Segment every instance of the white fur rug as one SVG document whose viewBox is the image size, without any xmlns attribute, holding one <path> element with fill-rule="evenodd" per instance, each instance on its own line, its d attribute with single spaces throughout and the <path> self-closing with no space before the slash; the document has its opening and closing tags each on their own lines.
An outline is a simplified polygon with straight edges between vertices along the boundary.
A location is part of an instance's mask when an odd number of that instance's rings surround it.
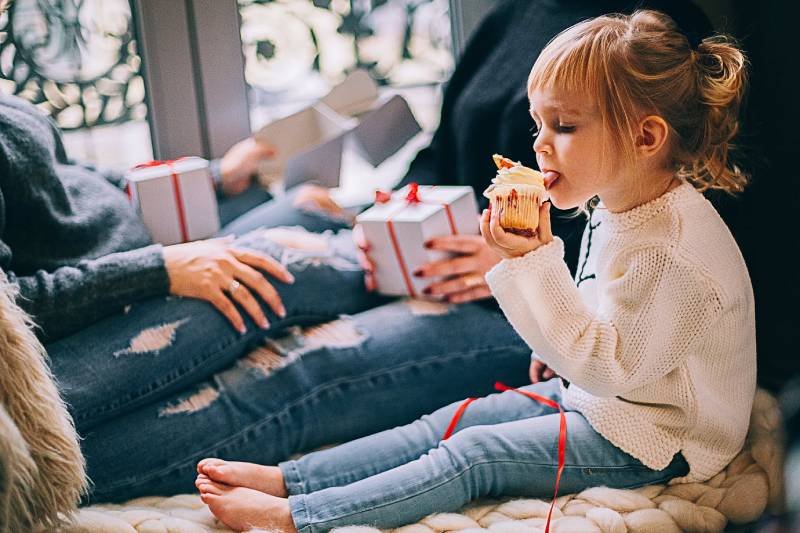
<svg viewBox="0 0 800 533">
<path fill-rule="evenodd" d="M 598 487 L 558 498 L 551 528 L 555 533 L 576 532 L 631 533 L 635 532 L 722 531 L 728 523 L 740 524 L 754 521 L 767 509 L 779 513 L 782 500 L 782 441 L 780 416 L 775 399 L 767 393 L 759 390 L 755 400 L 746 447 L 725 470 L 705 483 L 648 486 L 637 490 L 620 490 Z M 191 533 L 230 531 L 215 520 L 197 495 L 182 495 L 169 498 L 141 498 L 122 505 L 99 505 L 80 509 L 67 532 Z M 395 529 L 391 533 L 440 533 L 454 531 L 469 533 L 484 531 L 515 533 L 543 531 L 550 502 L 533 499 L 517 499 L 502 501 L 480 501 L 466 507 L 459 513 L 444 513 L 431 515 L 414 524 Z M 360 525 L 336 529 L 337 533 L 381 533 L 378 529 Z"/>
</svg>

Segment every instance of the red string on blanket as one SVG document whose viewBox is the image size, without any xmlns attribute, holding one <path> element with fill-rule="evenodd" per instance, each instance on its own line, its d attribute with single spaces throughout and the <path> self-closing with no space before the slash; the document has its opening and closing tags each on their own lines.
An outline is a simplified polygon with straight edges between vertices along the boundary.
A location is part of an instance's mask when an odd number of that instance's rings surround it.
<svg viewBox="0 0 800 533">
<path fill-rule="evenodd" d="M 173 189 L 178 215 L 182 241 L 186 242 L 189 240 L 185 209 L 182 198 L 181 187 L 177 172 L 173 164 L 186 158 L 180 158 L 171 160 L 155 160 L 139 164 L 133 167 L 134 170 L 165 165 L 169 167 L 171 171 Z"/>
<path fill-rule="evenodd" d="M 512 391 L 525 396 L 542 404 L 558 410 L 560 414 L 560 423 L 558 443 L 558 464 L 553 499 L 549 510 L 545 529 L 545 533 L 549 533 L 552 514 L 558 493 L 560 481 L 565 465 L 565 460 L 567 433 L 566 420 L 564 412 L 561 406 L 552 399 L 524 390 L 509 387 L 499 381 L 495 385 L 495 389 L 502 392 L 508 391 Z M 470 403 L 476 400 L 476 398 L 467 398 L 458 408 L 446 430 L 442 440 L 446 440 L 452 436 L 457 425 Z"/>
</svg>

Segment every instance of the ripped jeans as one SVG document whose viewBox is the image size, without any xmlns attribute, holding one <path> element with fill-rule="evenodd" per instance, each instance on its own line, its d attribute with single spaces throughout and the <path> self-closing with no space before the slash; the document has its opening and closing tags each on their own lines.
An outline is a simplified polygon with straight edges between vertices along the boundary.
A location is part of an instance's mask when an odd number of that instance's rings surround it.
<svg viewBox="0 0 800 533">
<path fill-rule="evenodd" d="M 241 236 L 236 243 L 270 254 L 285 264 L 298 280 L 292 286 L 274 282 L 288 312 L 283 320 L 264 307 L 271 326 L 265 333 L 246 318 L 247 332 L 240 336 L 216 310 L 204 301 L 168 297 L 145 301 L 47 347 L 53 371 L 78 427 L 93 489 L 87 501 L 120 501 L 144 495 L 167 495 L 193 491 L 196 461 L 210 456 L 275 465 L 295 453 L 353 439 L 405 423 L 462 397 L 488 394 L 497 379 L 518 386 L 526 381 L 530 351 L 499 312 L 478 304 L 451 305 L 409 300 L 391 300 L 366 292 L 349 231 L 338 221 L 292 209 L 289 197 L 254 209 L 227 227 Z M 248 230 L 279 224 L 299 224 L 321 234 L 315 241 L 325 245 L 301 250 L 286 247 L 258 232 L 241 235 Z"/>
</svg>

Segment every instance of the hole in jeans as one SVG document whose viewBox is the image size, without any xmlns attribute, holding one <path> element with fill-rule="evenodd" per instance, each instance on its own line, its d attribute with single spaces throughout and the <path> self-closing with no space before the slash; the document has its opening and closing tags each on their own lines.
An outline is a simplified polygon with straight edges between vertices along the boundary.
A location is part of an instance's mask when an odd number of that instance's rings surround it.
<svg viewBox="0 0 800 533">
<path fill-rule="evenodd" d="M 417 316 L 439 316 L 448 314 L 451 308 L 451 304 L 427 300 L 410 298 L 405 300 L 405 304 L 408 306 L 412 315 Z"/>
<path fill-rule="evenodd" d="M 180 320 L 148 328 L 142 331 L 131 340 L 128 347 L 113 353 L 114 357 L 119 357 L 123 355 L 151 353 L 157 353 L 173 344 L 178 328 L 189 321 L 189 317 Z"/>
<path fill-rule="evenodd" d="M 366 341 L 367 335 L 360 329 L 352 318 L 347 316 L 343 316 L 336 320 L 323 324 L 306 328 L 294 327 L 289 329 L 289 334 L 279 338 L 266 340 L 264 345 L 254 350 L 240 360 L 239 365 L 257 369 L 267 376 L 278 368 L 284 367 L 305 354 L 321 348 L 341 349 L 357 347 Z"/>
<path fill-rule="evenodd" d="M 159 418 L 180 414 L 189 414 L 197 412 L 206 408 L 212 404 L 220 395 L 219 391 L 210 385 L 205 385 L 193 394 L 173 404 L 162 407 L 159 411 Z"/>
</svg>

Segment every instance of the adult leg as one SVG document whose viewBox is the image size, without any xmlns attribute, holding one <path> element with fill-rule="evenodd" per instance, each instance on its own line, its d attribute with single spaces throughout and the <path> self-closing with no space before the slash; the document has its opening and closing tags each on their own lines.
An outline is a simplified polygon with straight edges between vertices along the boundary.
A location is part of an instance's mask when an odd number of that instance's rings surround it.
<svg viewBox="0 0 800 533">
<path fill-rule="evenodd" d="M 441 406 L 471 395 L 491 393 L 494 382 L 501 379 L 514 387 L 526 381 L 530 351 L 500 313 L 472 303 L 458 306 L 401 300 L 306 330 L 298 329 L 241 359 L 236 364 L 184 393 L 154 403 L 85 432 L 82 446 L 94 484 L 94 501 L 121 500 L 148 494 L 171 494 L 193 490 L 196 463 L 205 456 L 270 464 L 287 459 L 292 453 L 314 449 L 322 445 L 346 441 L 409 422 Z"/>
<path fill-rule="evenodd" d="M 235 331 L 220 313 L 205 301 L 170 297 L 145 301 L 129 306 L 125 313 L 110 317 L 47 347 L 53 371 L 80 432 L 84 432 L 98 423 L 177 391 L 206 378 L 239 358 L 269 335 L 276 335 L 287 326 L 322 322 L 346 313 L 354 313 L 386 300 L 364 291 L 363 274 L 358 264 L 348 231 L 335 235 L 315 236 L 322 246 L 312 250 L 289 249 L 254 232 L 237 240 L 236 244 L 268 253 L 282 262 L 296 276 L 295 284 L 274 283 L 286 307 L 287 317 L 280 318 L 263 305 L 272 329 L 264 331 L 257 327 L 240 308 L 248 329 L 244 335 Z M 337 298 L 330 298 L 331 288 L 337 289 Z"/>
<path fill-rule="evenodd" d="M 284 196 L 278 197 L 264 203 L 250 210 L 223 226 L 219 233 L 221 235 L 241 235 L 259 228 L 267 228 L 283 226 L 299 226 L 313 232 L 320 232 L 328 230 L 337 231 L 351 227 L 350 221 L 330 216 L 322 212 L 295 207 L 294 204 L 299 188 L 295 187 L 287 192 Z"/>
<path fill-rule="evenodd" d="M 257 207 L 273 199 L 272 194 L 258 184 L 253 184 L 246 190 L 238 195 L 220 198 L 218 202 L 218 209 L 221 226 L 224 227 L 240 216 Z"/>
<path fill-rule="evenodd" d="M 506 422 L 506 411 L 521 412 L 524 401 L 533 402 L 512 391 L 472 403 L 473 416 L 487 424 L 466 427 L 419 458 L 344 486 L 334 486 L 306 494 L 296 494 L 288 497 L 294 524 L 300 532 L 327 531 L 335 527 L 354 524 L 368 524 L 382 528 L 395 527 L 415 521 L 431 513 L 453 511 L 478 498 L 487 496 L 522 495 L 548 497 L 552 494 L 558 465 L 558 441 L 560 418 L 558 414 L 543 414 L 541 408 L 529 406 L 535 416 Z M 679 453 L 663 471 L 652 470 L 613 445 L 595 431 L 578 412 L 567 412 L 566 462 L 560 485 L 561 493 L 571 493 L 599 485 L 617 488 L 632 488 L 647 484 L 663 482 L 688 473 L 688 465 Z M 424 442 L 432 429 L 434 434 L 444 429 L 457 406 L 452 405 L 430 416 L 425 427 L 409 426 L 350 443 L 354 449 L 345 454 L 333 450 L 312 455 L 308 466 L 319 467 L 323 462 L 342 459 L 341 466 L 361 475 L 366 471 L 355 465 L 354 456 L 360 452 L 364 463 L 379 459 L 372 450 L 378 447 L 387 457 L 393 452 L 408 455 L 410 440 Z M 316 482 L 317 470 L 283 468 L 293 481 L 286 486 L 291 490 L 303 490 L 302 479 Z M 530 386 L 529 390 L 539 392 L 540 386 Z"/>
</svg>

